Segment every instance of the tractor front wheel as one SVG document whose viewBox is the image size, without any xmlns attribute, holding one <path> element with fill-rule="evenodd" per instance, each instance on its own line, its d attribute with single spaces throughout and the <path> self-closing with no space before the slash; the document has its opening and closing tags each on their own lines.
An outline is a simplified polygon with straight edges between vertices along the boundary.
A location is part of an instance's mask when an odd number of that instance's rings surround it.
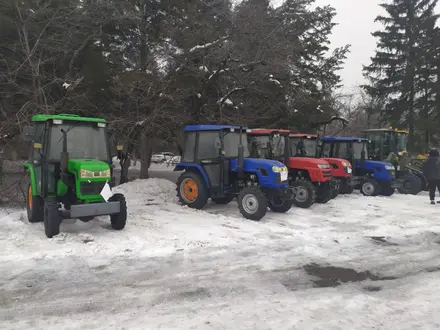
<svg viewBox="0 0 440 330">
<path fill-rule="evenodd" d="M 395 188 L 391 187 L 391 184 L 389 182 L 385 182 L 382 184 L 381 191 L 381 195 L 386 196 L 388 197 L 393 195 L 395 192 Z"/>
<path fill-rule="evenodd" d="M 244 187 L 240 192 L 238 196 L 238 207 L 242 215 L 247 219 L 255 221 L 259 221 L 266 215 L 267 211 L 268 204 L 268 200 L 264 193 L 258 188 L 254 187 Z"/>
<path fill-rule="evenodd" d="M 126 200 L 124 195 L 119 193 L 115 193 L 109 200 L 109 202 L 119 202 L 120 204 L 120 212 L 116 214 L 111 215 L 110 217 L 111 225 L 114 230 L 121 230 L 125 228 L 127 217 L 127 209 Z"/>
<path fill-rule="evenodd" d="M 316 198 L 316 193 L 314 185 L 309 181 L 302 179 L 298 179 L 291 184 L 291 186 L 295 191 L 295 197 L 293 201 L 294 205 L 301 208 L 307 208 L 311 207 L 314 203 Z"/>
<path fill-rule="evenodd" d="M 59 212 L 59 207 L 58 203 L 55 199 L 47 198 L 44 204 L 44 225 L 45 233 L 48 238 L 52 238 L 54 236 L 58 235 L 60 231 L 60 226 L 62 218 Z"/>
<path fill-rule="evenodd" d="M 44 200 L 39 195 L 33 196 L 32 186 L 33 185 L 29 184 L 27 192 L 27 217 L 29 222 L 32 223 L 40 222 L 44 221 Z"/>
<path fill-rule="evenodd" d="M 329 183 L 323 183 L 318 189 L 316 200 L 316 202 L 323 204 L 324 204 L 331 200 L 332 198 L 333 190 L 330 186 Z"/>
<path fill-rule="evenodd" d="M 378 196 L 381 192 L 381 188 L 379 184 L 376 180 L 367 178 L 368 179 L 365 179 L 361 186 L 361 193 L 365 196 Z"/>
<path fill-rule="evenodd" d="M 344 179 L 344 180 L 340 182 L 340 194 L 352 194 L 354 189 L 352 185 L 351 184 L 351 180 L 347 179 Z"/>
<path fill-rule="evenodd" d="M 209 192 L 207 187 L 201 175 L 195 172 L 190 171 L 186 171 L 179 176 L 177 183 L 177 195 L 181 203 L 195 209 L 202 209 L 206 204 L 209 198 Z"/>
</svg>

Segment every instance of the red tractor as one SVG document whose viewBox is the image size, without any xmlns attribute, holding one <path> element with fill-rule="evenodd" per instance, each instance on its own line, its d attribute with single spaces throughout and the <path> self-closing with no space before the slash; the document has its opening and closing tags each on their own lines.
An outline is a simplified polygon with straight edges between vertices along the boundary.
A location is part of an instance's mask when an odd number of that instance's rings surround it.
<svg viewBox="0 0 440 330">
<path fill-rule="evenodd" d="M 344 194 L 351 194 L 353 191 L 353 186 L 351 183 L 353 170 L 351 164 L 347 160 L 339 158 L 329 158 L 319 152 L 319 139 L 317 135 L 311 134 L 290 134 L 290 139 L 294 156 L 299 157 L 310 157 L 323 159 L 330 164 L 333 178 L 338 180 L 339 193 Z"/>
<path fill-rule="evenodd" d="M 273 129 L 252 129 L 248 134 L 248 146 L 251 158 L 259 158 L 279 160 L 286 164 L 289 169 L 289 182 L 291 186 L 295 188 L 296 192 L 294 203 L 297 207 L 308 208 L 316 202 L 321 203 L 326 203 L 335 196 L 334 191 L 337 187 L 332 186 L 332 171 L 328 162 L 324 160 L 320 159 L 304 157 L 294 157 L 297 148 L 293 148 L 289 137 L 291 130 Z"/>
</svg>

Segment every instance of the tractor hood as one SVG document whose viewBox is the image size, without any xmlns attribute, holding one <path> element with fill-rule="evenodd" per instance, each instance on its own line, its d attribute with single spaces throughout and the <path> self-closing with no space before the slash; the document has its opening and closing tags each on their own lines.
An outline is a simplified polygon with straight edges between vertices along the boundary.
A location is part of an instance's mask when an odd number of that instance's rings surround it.
<svg viewBox="0 0 440 330">
<path fill-rule="evenodd" d="M 274 160 L 261 159 L 255 158 L 244 158 L 244 162 L 243 167 L 245 172 L 247 171 L 251 172 L 257 168 L 262 168 L 270 172 L 273 166 L 281 167 L 285 167 L 286 166 L 282 163 L 278 161 Z M 238 159 L 234 159 L 230 161 L 230 167 L 233 172 L 237 172 L 238 170 Z"/>
<path fill-rule="evenodd" d="M 380 161 L 369 160 L 365 160 L 364 163 L 365 170 L 366 169 L 371 169 L 375 168 L 377 169 L 381 169 L 385 168 L 387 170 L 393 170 L 395 169 L 393 165 L 391 163 Z M 357 160 L 356 162 L 356 166 L 359 167 L 360 167 L 360 160 Z"/>
<path fill-rule="evenodd" d="M 68 159 L 68 171 L 71 173 L 81 173 L 83 171 L 94 172 L 92 173 L 88 173 L 87 178 L 99 177 L 110 177 L 110 174 L 106 175 L 108 173 L 101 173 L 104 171 L 110 170 L 110 167 L 108 163 L 99 160 L 91 159 Z"/>
<path fill-rule="evenodd" d="M 319 168 L 323 169 L 330 168 L 330 166 L 328 162 L 324 160 L 320 159 L 305 157 L 290 157 L 289 162 L 289 168 L 301 169 L 310 168 L 315 168 L 313 169 Z"/>
<path fill-rule="evenodd" d="M 351 167 L 351 163 L 350 162 L 346 160 L 341 158 L 336 158 L 325 157 L 321 158 L 323 159 L 329 163 L 332 164 L 332 163 L 336 164 L 340 164 L 344 167 Z"/>
</svg>

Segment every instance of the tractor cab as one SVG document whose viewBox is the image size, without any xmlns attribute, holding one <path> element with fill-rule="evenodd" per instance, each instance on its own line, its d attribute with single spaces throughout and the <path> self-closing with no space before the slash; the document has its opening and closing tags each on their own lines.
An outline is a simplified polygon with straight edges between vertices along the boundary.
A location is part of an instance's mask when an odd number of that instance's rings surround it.
<svg viewBox="0 0 440 330">
<path fill-rule="evenodd" d="M 83 221 L 88 221 L 99 215 L 111 215 L 113 229 L 122 229 L 125 225 L 126 217 L 125 200 L 121 194 L 112 195 L 111 186 L 113 181 L 112 174 L 112 162 L 113 144 L 107 128 L 107 122 L 103 119 L 60 114 L 61 115 L 37 115 L 32 118 L 32 125 L 24 128 L 24 138 L 32 143 L 28 160 L 24 165 L 29 174 L 30 181 L 28 191 L 28 216 L 30 222 L 45 221 L 46 236 L 51 237 L 59 233 L 59 226 L 62 218 L 77 218 Z M 43 208 L 48 210 L 51 215 L 46 220 L 46 213 L 43 214 Z M 61 205 L 65 209 L 60 211 Z"/>
<path fill-rule="evenodd" d="M 396 171 L 396 176 L 401 184 L 398 189 L 402 194 L 416 194 L 426 187 L 427 183 L 423 175 L 418 159 L 411 159 L 407 151 L 408 131 L 399 129 L 387 128 L 381 129 L 372 129 L 364 130 L 365 138 L 369 139 L 368 150 L 369 158 L 373 160 L 390 162 L 395 167 Z"/>
<path fill-rule="evenodd" d="M 339 189 L 339 193 L 344 194 L 351 194 L 353 190 L 351 179 L 352 177 L 352 168 L 351 163 L 344 159 L 332 157 L 321 157 L 320 150 L 320 141 L 318 135 L 312 134 L 296 133 L 298 134 L 290 134 L 292 153 L 297 155 L 299 157 L 309 157 L 320 158 L 328 162 L 331 166 L 331 170 L 333 178 L 338 181 Z"/>
<path fill-rule="evenodd" d="M 367 196 L 376 196 L 380 194 L 388 196 L 392 195 L 396 186 L 395 178 L 395 170 L 392 164 L 387 162 L 368 160 L 368 139 L 355 137 L 325 137 L 321 139 L 321 156 L 325 158 L 330 157 L 342 158 L 350 162 L 353 169 L 353 183 L 357 189 L 360 189 L 363 194 Z"/>
<path fill-rule="evenodd" d="M 260 220 L 266 213 L 268 205 L 274 212 L 286 212 L 290 209 L 294 195 L 293 190 L 288 187 L 288 171 L 285 165 L 278 161 L 274 160 L 250 158 L 247 137 L 247 129 L 239 126 L 219 125 L 189 125 L 184 128 L 184 144 L 181 162 L 176 166 L 175 171 L 184 171 L 178 180 L 177 189 L 178 196 L 182 204 L 198 209 L 203 208 L 209 199 L 218 204 L 227 204 L 237 197 L 240 211 L 244 217 L 253 220 Z"/>
<path fill-rule="evenodd" d="M 268 159 L 274 159 L 285 162 L 289 169 L 289 183 L 295 188 L 297 192 L 294 204 L 299 207 L 306 208 L 310 207 L 315 201 L 322 203 L 328 202 L 331 198 L 337 196 L 333 194 L 334 189 L 330 166 L 325 160 L 308 157 L 303 157 L 299 154 L 300 150 L 289 138 L 291 131 L 280 129 L 252 129 L 248 134 L 248 143 L 251 155 L 257 157 Z"/>
</svg>

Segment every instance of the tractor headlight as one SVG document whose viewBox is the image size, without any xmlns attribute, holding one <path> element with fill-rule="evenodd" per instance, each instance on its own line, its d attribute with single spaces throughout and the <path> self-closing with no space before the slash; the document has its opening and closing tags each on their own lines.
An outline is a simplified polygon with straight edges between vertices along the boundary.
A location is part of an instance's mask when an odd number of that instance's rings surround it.
<svg viewBox="0 0 440 330">
<path fill-rule="evenodd" d="M 102 171 L 93 171 L 81 169 L 80 173 L 80 177 L 83 178 L 107 178 L 111 176 L 110 169 L 109 169 Z"/>
<path fill-rule="evenodd" d="M 348 162 L 344 162 L 346 161 L 342 162 L 342 165 L 345 167 L 351 167 L 351 164 Z"/>
<path fill-rule="evenodd" d="M 394 170 L 395 169 L 394 166 L 390 165 L 385 165 L 385 169 L 388 170 Z"/>
<path fill-rule="evenodd" d="M 323 169 L 329 169 L 330 167 L 330 165 L 328 164 L 318 164 L 318 166 L 317 164 L 318 168 Z"/>
<path fill-rule="evenodd" d="M 288 170 L 286 166 L 280 166 L 282 167 L 277 166 L 273 166 L 272 169 L 273 172 L 276 173 L 288 172 Z"/>
</svg>

